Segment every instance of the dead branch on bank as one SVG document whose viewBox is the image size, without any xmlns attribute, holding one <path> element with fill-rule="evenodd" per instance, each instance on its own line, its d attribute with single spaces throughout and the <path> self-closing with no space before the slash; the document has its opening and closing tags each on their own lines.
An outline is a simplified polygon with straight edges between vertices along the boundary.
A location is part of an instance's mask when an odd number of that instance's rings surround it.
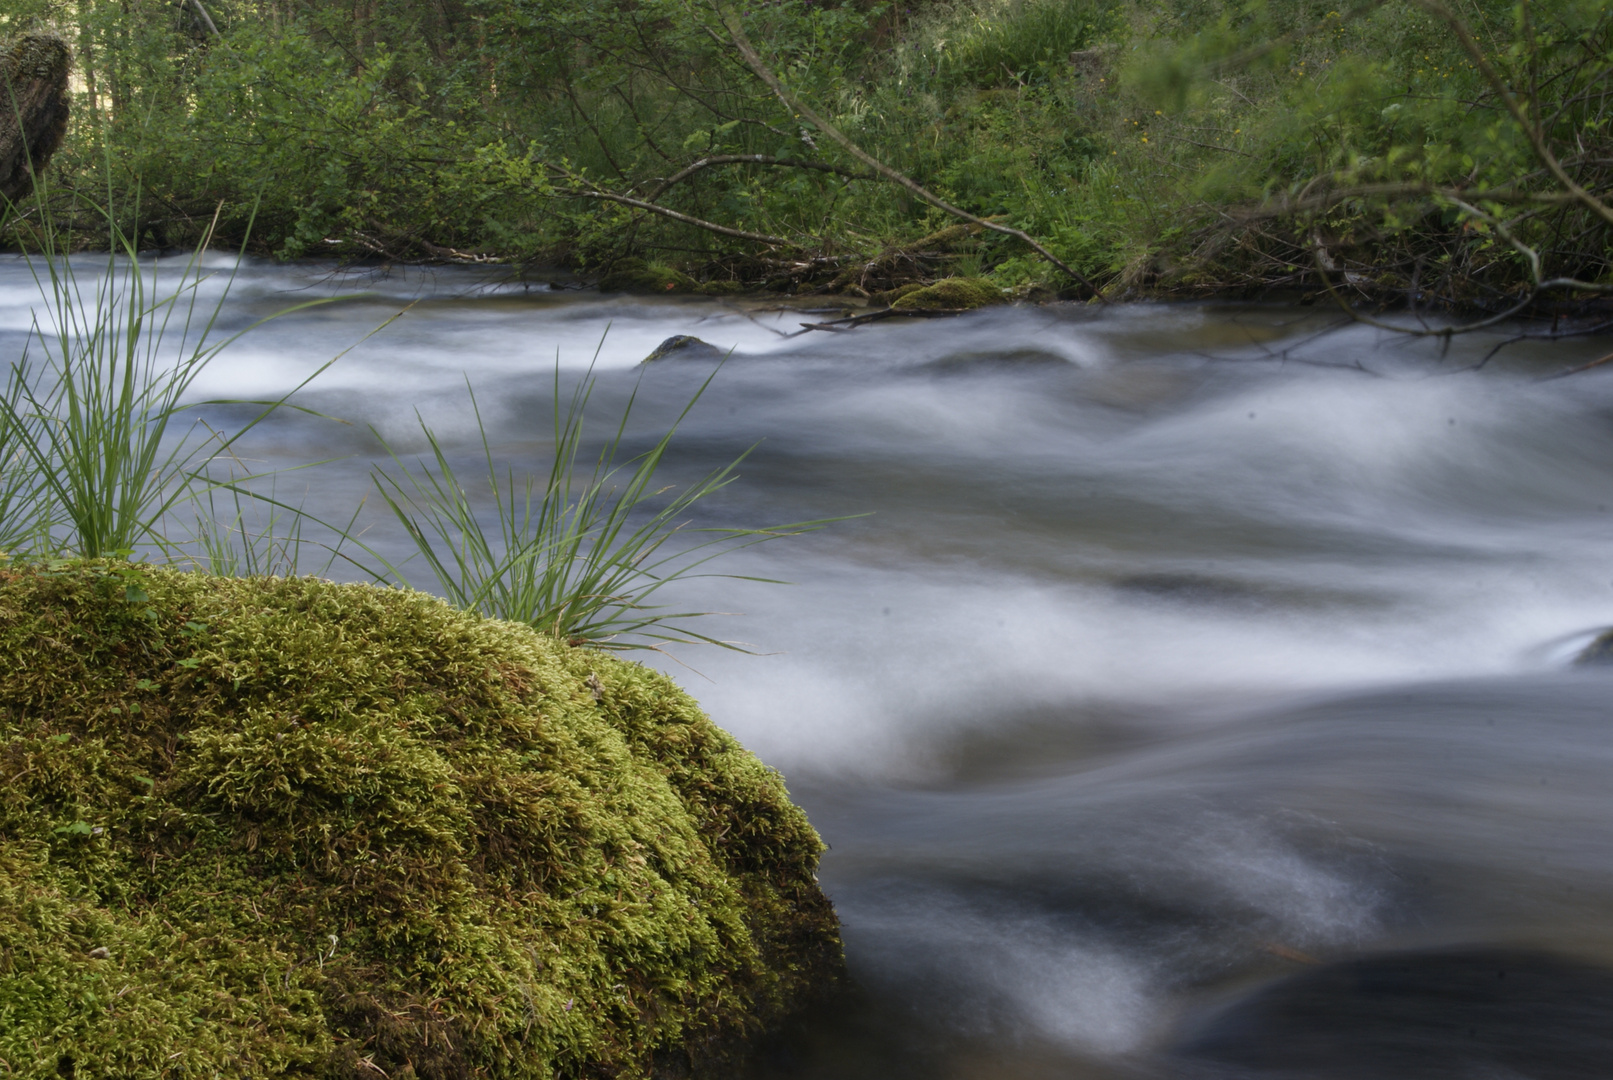
<svg viewBox="0 0 1613 1080">
<path fill-rule="evenodd" d="M 824 288 L 826 292 L 834 292 L 854 288 L 865 295 L 872 291 L 869 287 L 871 276 L 882 274 L 894 279 L 898 267 L 904 263 L 916 270 L 921 260 L 950 257 L 936 253 L 936 249 L 978 234 L 983 228 L 970 222 L 946 227 L 910 243 L 890 248 L 871 259 L 861 260 L 844 270 Z"/>
<path fill-rule="evenodd" d="M 736 154 L 722 154 L 701 158 L 680 170 L 672 176 L 659 182 L 658 186 L 645 196 L 645 201 L 653 203 L 675 185 L 709 167 L 727 164 L 749 164 L 788 168 L 796 168 L 834 173 L 852 179 L 875 180 L 874 174 L 845 169 L 835 164 L 757 154 L 742 155 Z"/>
<path fill-rule="evenodd" d="M 1017 238 L 1035 251 L 1045 260 L 1088 289 L 1094 298 L 1103 303 L 1108 302 L 1092 282 L 1022 230 L 976 216 L 941 199 L 907 176 L 873 157 L 831 123 L 789 93 L 763 61 L 745 33 L 738 17 L 722 0 L 716 0 L 719 14 L 741 55 L 756 74 L 794 115 L 803 117 L 836 142 L 859 161 L 884 178 L 905 188 L 924 201 L 946 213 L 982 228 Z"/>
<path fill-rule="evenodd" d="M 788 248 L 799 247 L 785 238 L 756 233 L 723 225 L 692 216 L 652 202 L 593 188 L 584 188 L 579 190 L 561 193 L 564 197 L 583 198 L 612 202 L 653 213 L 717 234 L 762 244 L 771 248 Z"/>
</svg>

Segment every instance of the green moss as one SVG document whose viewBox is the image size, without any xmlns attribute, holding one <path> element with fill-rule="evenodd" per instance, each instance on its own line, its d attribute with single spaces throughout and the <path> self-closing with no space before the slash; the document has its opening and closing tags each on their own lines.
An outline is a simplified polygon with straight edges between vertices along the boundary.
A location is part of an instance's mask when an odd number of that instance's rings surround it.
<svg viewBox="0 0 1613 1080">
<path fill-rule="evenodd" d="M 889 305 L 893 305 L 902 298 L 927 287 L 918 282 L 907 282 L 893 289 L 874 294 L 872 299 Z"/>
<path fill-rule="evenodd" d="M 143 567 L 136 588 L 109 564 L 0 571 L 0 1059 L 15 1077 L 96 1076 L 361 1077 L 553 1077 L 637 1076 L 709 1066 L 837 974 L 837 923 L 813 876 L 821 843 L 780 782 L 659 673 L 507 624 L 464 614 L 425 594 L 299 579 L 225 579 Z"/>
<path fill-rule="evenodd" d="M 925 287 L 913 290 L 897 298 L 891 305 L 895 310 L 966 310 L 1005 302 L 1001 290 L 987 280 L 976 278 L 947 278 Z"/>
</svg>

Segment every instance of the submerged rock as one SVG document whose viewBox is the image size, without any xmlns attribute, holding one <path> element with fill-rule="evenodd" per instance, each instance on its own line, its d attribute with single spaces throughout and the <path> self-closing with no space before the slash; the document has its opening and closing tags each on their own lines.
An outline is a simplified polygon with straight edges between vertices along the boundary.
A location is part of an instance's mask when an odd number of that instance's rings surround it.
<svg viewBox="0 0 1613 1080">
<path fill-rule="evenodd" d="M 68 76 L 71 66 L 71 51 L 62 37 L 50 32 L 30 32 L 0 45 L 0 206 L 4 201 L 17 202 L 30 195 L 36 174 L 43 169 L 64 138 L 69 116 Z"/>
<path fill-rule="evenodd" d="M 1583 649 L 1579 653 L 1572 662 L 1574 666 L 1587 667 L 1596 667 L 1613 665 L 1613 629 L 1601 633 Z"/>
<path fill-rule="evenodd" d="M 18 1075 L 138 1076 L 185 1075 L 344 1077 L 629 1077 L 719 1069 L 742 1042 L 836 978 L 841 960 L 836 921 L 813 876 L 822 844 L 781 783 L 660 673 L 508 623 L 465 614 L 426 594 L 304 579 L 225 579 L 125 563 L 0 571 L 0 936 L 0 1055 Z"/>
<path fill-rule="evenodd" d="M 896 299 L 892 304 L 893 310 L 966 310 L 1006 302 L 1002 291 L 989 281 L 978 278 L 947 278 L 928 286 L 910 291 Z"/>
<path fill-rule="evenodd" d="M 723 351 L 697 337 L 686 335 L 675 335 L 666 339 L 640 362 L 647 363 L 673 358 L 677 359 L 720 360 L 726 355 Z"/>
</svg>

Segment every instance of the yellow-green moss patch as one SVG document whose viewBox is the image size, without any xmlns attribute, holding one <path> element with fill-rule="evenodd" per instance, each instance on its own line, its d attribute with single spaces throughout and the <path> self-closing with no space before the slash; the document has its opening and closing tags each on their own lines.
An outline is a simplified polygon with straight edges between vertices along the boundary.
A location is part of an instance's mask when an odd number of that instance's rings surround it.
<svg viewBox="0 0 1613 1080">
<path fill-rule="evenodd" d="M 983 278 L 945 278 L 932 285 L 908 291 L 893 302 L 892 307 L 897 310 L 966 310 L 1004 302 L 1003 292 L 996 286 Z"/>
<path fill-rule="evenodd" d="M 24 1077 L 610 1077 L 707 1066 L 835 976 L 840 961 L 836 922 L 813 877 L 821 842 L 773 774 L 713 724 L 663 675 L 596 652 L 572 649 L 521 626 L 468 616 L 425 594 L 299 579 L 219 579 L 165 569 L 80 565 L 0 571 L 0 1071 Z"/>
</svg>

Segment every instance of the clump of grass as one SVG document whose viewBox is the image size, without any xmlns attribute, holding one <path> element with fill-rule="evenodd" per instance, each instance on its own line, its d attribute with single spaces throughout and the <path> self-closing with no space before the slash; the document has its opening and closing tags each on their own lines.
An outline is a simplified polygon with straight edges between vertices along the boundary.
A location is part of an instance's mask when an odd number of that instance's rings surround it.
<svg viewBox="0 0 1613 1080">
<path fill-rule="evenodd" d="M 6 550 L 96 559 L 151 548 L 172 556 L 178 541 L 164 530 L 165 521 L 177 506 L 216 486 L 207 476 L 207 464 L 285 404 L 290 395 L 258 404 L 262 411 L 233 433 L 222 433 L 200 424 L 183 425 L 183 415 L 196 404 L 183 400 L 209 363 L 248 329 L 224 335 L 217 326 L 234 277 L 227 277 L 222 295 L 210 305 L 200 299 L 207 273 L 201 264 L 212 235 L 208 232 L 165 289 L 158 261 L 143 263 L 132 238 L 120 228 L 113 211 L 94 208 L 106 223 L 108 244 L 100 272 L 83 275 L 68 257 L 69 246 L 51 225 L 48 212 L 34 234 L 41 246 L 28 262 L 42 297 L 23 355 L 12 363 L 0 405 L 0 451 L 6 452 L 0 508 L 7 511 Z M 291 307 L 273 317 L 324 302 L 313 301 Z"/>
<path fill-rule="evenodd" d="M 13 367 L 7 374 L 0 398 L 0 554 L 41 549 L 48 545 L 50 520 L 39 513 L 43 495 L 41 477 L 31 458 L 30 450 L 35 437 L 33 418 L 15 407 L 22 395 L 22 375 Z"/>
<path fill-rule="evenodd" d="M 922 18 L 914 40 L 941 79 L 981 87 L 1011 86 L 1058 77 L 1069 67 L 1071 53 L 1117 33 L 1123 26 L 1120 7 L 1086 0 L 965 0 L 935 9 Z"/>
<path fill-rule="evenodd" d="M 741 548 L 823 527 L 828 521 L 801 522 L 767 528 L 689 528 L 687 518 L 695 505 L 726 487 L 749 452 L 682 489 L 657 485 L 656 476 L 679 425 L 710 385 L 710 376 L 651 449 L 628 459 L 622 449 L 637 392 L 623 409 L 613 434 L 590 464 L 584 457 L 584 417 L 595 383 L 591 369 L 563 407 L 558 367 L 554 387 L 554 451 L 546 475 L 518 477 L 512 468 L 500 477 L 473 392 L 471 398 L 481 433 L 486 490 L 493 500 L 495 521 L 485 525 L 436 434 L 421 420 L 431 459 L 408 462 L 388 447 L 392 467 L 374 470 L 379 492 L 444 595 L 462 609 L 526 624 L 568 642 L 617 649 L 659 648 L 676 642 L 737 646 L 692 629 L 687 622 L 708 612 L 669 610 L 652 602 L 663 587 L 692 576 L 714 558 Z M 402 567 L 382 559 L 383 576 L 406 582 Z"/>
</svg>

